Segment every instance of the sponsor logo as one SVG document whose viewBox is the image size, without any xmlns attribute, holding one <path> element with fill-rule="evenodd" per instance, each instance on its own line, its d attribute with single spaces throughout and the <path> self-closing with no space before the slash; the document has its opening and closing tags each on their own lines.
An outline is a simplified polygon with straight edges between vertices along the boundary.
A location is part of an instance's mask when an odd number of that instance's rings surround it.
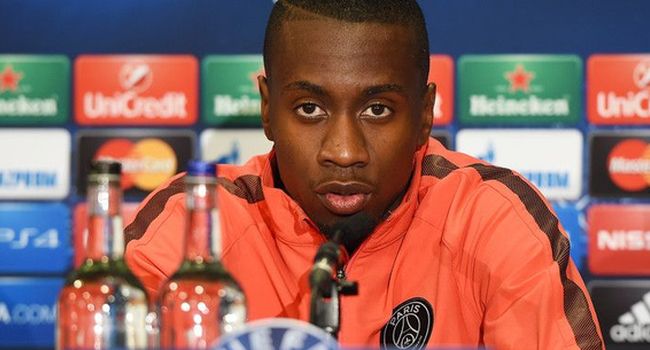
<svg viewBox="0 0 650 350">
<path fill-rule="evenodd" d="M 430 65 L 428 81 L 436 83 L 436 98 L 434 108 L 434 114 L 433 125 L 447 125 L 451 123 L 453 115 L 454 87 L 453 71 L 454 69 L 452 57 L 445 55 L 430 55 Z"/>
<path fill-rule="evenodd" d="M 57 296 L 64 283 L 63 279 L 57 278 L 32 278 L 4 277 L 0 280 L 0 348 L 24 348 L 28 347 L 49 348 L 54 347 L 54 325 L 56 321 L 56 308 L 55 304 Z"/>
<path fill-rule="evenodd" d="M 122 163 L 122 185 L 125 195 L 129 196 L 133 195 L 140 196 L 147 193 L 159 186 L 175 174 L 184 170 L 188 161 L 194 157 L 194 134 L 190 131 L 146 130 L 123 130 L 83 131 L 79 133 L 77 148 L 79 152 L 78 180 L 77 187 L 80 194 L 85 194 L 86 179 L 90 162 L 97 159 L 112 159 Z"/>
<path fill-rule="evenodd" d="M 200 140 L 203 160 L 231 164 L 240 164 L 244 163 L 254 156 L 267 153 L 271 150 L 273 143 L 268 140 L 261 129 L 240 129 L 234 130 L 212 129 L 207 129 L 201 133 Z"/>
<path fill-rule="evenodd" d="M 591 206 L 588 211 L 589 233 L 589 267 L 593 274 L 618 275 L 650 275 L 650 223 L 647 219 L 650 215 L 650 205 L 624 205 L 600 204 Z"/>
<path fill-rule="evenodd" d="M 589 58 L 587 71 L 589 84 L 587 90 L 588 102 L 588 119 L 595 124 L 650 124 L 650 55 L 594 55 Z"/>
<path fill-rule="evenodd" d="M 23 325 L 31 325 L 31 326 L 43 324 L 54 324 L 56 317 L 56 309 L 55 305 L 23 304 L 17 304 L 10 308 L 4 303 L 0 302 L 0 323 L 6 325 L 10 324 Z"/>
<path fill-rule="evenodd" d="M 461 57 L 459 62 L 460 102 L 461 122 L 470 123 L 536 124 L 545 123 L 575 123 L 579 120 L 580 105 L 581 61 L 577 56 L 495 55 L 470 55 Z"/>
<path fill-rule="evenodd" d="M 542 129 L 519 129 L 515 130 L 499 129 L 465 129 L 458 132 L 456 144 L 458 150 L 476 157 L 498 166 L 509 168 L 517 171 L 539 188 L 551 200 L 575 200 L 580 197 L 582 186 L 582 150 L 583 140 L 582 135 L 578 130 Z"/>
<path fill-rule="evenodd" d="M 434 321 L 434 317 L 433 310 L 430 303 L 425 299 L 420 297 L 416 297 L 407 300 L 393 309 L 393 312 L 389 320 L 382 329 L 380 338 L 382 349 L 420 349 L 425 348 L 431 335 Z"/>
<path fill-rule="evenodd" d="M 140 189 L 149 191 L 154 189 L 163 182 L 177 172 L 177 160 L 173 149 L 163 140 L 156 138 L 147 138 L 134 142 L 125 138 L 116 138 L 108 141 L 99 148 L 92 159 L 96 160 L 101 159 L 119 161 L 122 165 L 122 173 L 121 184 L 124 191 L 135 186 Z"/>
<path fill-rule="evenodd" d="M 49 124 L 62 123 L 67 121 L 69 92 L 69 60 L 63 56 L 26 56 L 0 55 L 0 124 L 35 124 L 40 123 Z"/>
<path fill-rule="evenodd" d="M 591 138 L 590 165 L 591 180 L 590 185 L 590 194 L 598 196 L 625 196 L 644 197 L 650 195 L 650 144 L 650 135 L 645 135 L 643 131 L 637 132 L 627 132 L 597 133 Z"/>
<path fill-rule="evenodd" d="M 633 281 L 592 281 L 589 285 L 590 292 L 606 343 L 607 347 L 614 345 L 620 346 L 625 345 L 625 349 L 647 349 L 650 344 L 650 282 L 641 280 Z"/>
<path fill-rule="evenodd" d="M 76 268 L 80 266 L 87 254 L 88 224 L 87 208 L 86 203 L 80 203 L 75 206 L 73 214 L 73 236 L 74 258 L 74 267 Z M 122 220 L 125 224 L 125 228 L 133 220 L 137 212 L 138 203 L 122 203 L 121 208 Z"/>
<path fill-rule="evenodd" d="M 608 170 L 612 182 L 620 188 L 627 191 L 637 191 L 645 189 L 649 185 L 650 177 L 650 147 L 644 140 L 638 139 L 628 139 L 617 144 L 612 150 L 608 157 Z"/>
<path fill-rule="evenodd" d="M 76 121 L 83 125 L 121 124 L 128 125 L 189 125 L 196 122 L 198 71 L 196 59 L 190 56 L 82 56 L 75 61 Z"/>
<path fill-rule="evenodd" d="M 216 55 L 206 57 L 203 61 L 203 119 L 207 124 L 218 125 L 249 125 L 260 126 L 260 99 L 257 80 L 258 75 L 264 75 L 262 55 L 225 56 Z"/>
<path fill-rule="evenodd" d="M 5 129 L 0 129 L 0 149 L 13 151 L 4 153 L 0 159 L 0 199 L 62 199 L 67 196 L 69 188 L 70 142 L 69 133 L 63 129 Z"/>
<path fill-rule="evenodd" d="M 252 322 L 247 324 L 245 328 L 223 337 L 213 349 L 218 350 L 253 349 L 266 349 L 270 350 L 279 349 L 333 350 L 339 348 L 336 340 L 323 330 L 311 324 L 296 320 L 290 319 L 267 319 Z"/>
<path fill-rule="evenodd" d="M 18 203 L 14 204 L 0 203 L 0 273 L 11 274 L 34 273 L 61 273 L 66 272 L 70 265 L 71 251 L 69 245 L 69 227 L 70 211 L 66 205 L 59 203 Z"/>
<path fill-rule="evenodd" d="M 618 324 L 614 325 L 610 330 L 610 335 L 613 340 L 618 343 L 623 343 L 628 342 L 632 343 L 645 342 L 650 342 L 650 291 L 643 296 L 641 300 L 630 307 L 630 311 L 626 312 L 619 317 Z"/>
</svg>

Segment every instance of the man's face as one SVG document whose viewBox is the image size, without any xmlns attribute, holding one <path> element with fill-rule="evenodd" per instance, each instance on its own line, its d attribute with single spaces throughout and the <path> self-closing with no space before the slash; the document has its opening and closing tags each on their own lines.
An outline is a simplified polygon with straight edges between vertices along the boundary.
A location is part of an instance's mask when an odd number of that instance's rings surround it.
<svg viewBox="0 0 650 350">
<path fill-rule="evenodd" d="M 415 57 L 414 36 L 408 28 L 402 26 L 371 23 L 349 23 L 321 17 L 309 20 L 296 20 L 285 23 L 272 48 L 272 59 L 268 80 L 260 77 L 263 124 L 267 137 L 275 143 L 278 170 L 285 189 L 318 226 L 331 226 L 352 215 L 363 212 L 378 221 L 404 192 L 413 170 L 415 151 L 428 140 L 432 120 L 433 87 L 425 93 Z"/>
</svg>

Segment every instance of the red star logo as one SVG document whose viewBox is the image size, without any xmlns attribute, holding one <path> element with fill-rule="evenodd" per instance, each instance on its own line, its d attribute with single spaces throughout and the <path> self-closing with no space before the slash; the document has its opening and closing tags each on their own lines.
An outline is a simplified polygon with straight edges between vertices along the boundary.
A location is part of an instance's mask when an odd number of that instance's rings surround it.
<svg viewBox="0 0 650 350">
<path fill-rule="evenodd" d="M 249 78 L 251 81 L 253 86 L 255 87 L 256 91 L 259 90 L 258 82 L 257 77 L 260 75 L 265 75 L 264 67 L 260 67 L 260 69 L 253 71 L 249 74 Z"/>
<path fill-rule="evenodd" d="M 23 74 L 14 71 L 12 65 L 7 65 L 1 73 L 0 71 L 0 92 L 10 90 L 13 92 L 17 91 L 19 81 L 23 78 Z"/>
<path fill-rule="evenodd" d="M 529 91 L 531 81 L 535 78 L 535 74 L 531 72 L 527 72 L 524 68 L 522 64 L 518 64 L 513 72 L 505 72 L 505 77 L 510 83 L 510 91 L 515 92 L 518 90 L 525 92 Z"/>
</svg>

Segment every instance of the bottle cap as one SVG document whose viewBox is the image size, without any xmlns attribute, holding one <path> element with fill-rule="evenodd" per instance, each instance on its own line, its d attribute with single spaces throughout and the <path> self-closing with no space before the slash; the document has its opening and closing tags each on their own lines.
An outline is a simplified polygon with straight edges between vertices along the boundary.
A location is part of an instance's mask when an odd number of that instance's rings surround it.
<svg viewBox="0 0 650 350">
<path fill-rule="evenodd" d="M 102 174 L 121 175 L 121 163 L 113 160 L 104 159 L 95 160 L 91 161 L 90 171 L 90 175 Z"/>
<path fill-rule="evenodd" d="M 197 160 L 189 160 L 187 171 L 189 176 L 216 176 L 216 164 L 214 163 Z"/>
</svg>

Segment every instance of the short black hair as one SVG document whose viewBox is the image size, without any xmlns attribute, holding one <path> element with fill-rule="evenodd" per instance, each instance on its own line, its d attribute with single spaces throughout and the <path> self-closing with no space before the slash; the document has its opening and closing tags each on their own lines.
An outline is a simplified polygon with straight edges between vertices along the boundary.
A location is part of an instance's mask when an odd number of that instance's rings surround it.
<svg viewBox="0 0 650 350">
<path fill-rule="evenodd" d="M 424 84 L 427 82 L 429 67 L 429 45 L 427 31 L 423 14 L 416 0 L 278 0 L 273 7 L 267 24 L 263 51 L 265 69 L 268 75 L 270 71 L 271 61 L 271 48 L 284 22 L 303 17 L 297 9 L 313 14 L 352 23 L 381 23 L 402 25 L 413 30 L 417 52 L 414 53 Z"/>
</svg>

